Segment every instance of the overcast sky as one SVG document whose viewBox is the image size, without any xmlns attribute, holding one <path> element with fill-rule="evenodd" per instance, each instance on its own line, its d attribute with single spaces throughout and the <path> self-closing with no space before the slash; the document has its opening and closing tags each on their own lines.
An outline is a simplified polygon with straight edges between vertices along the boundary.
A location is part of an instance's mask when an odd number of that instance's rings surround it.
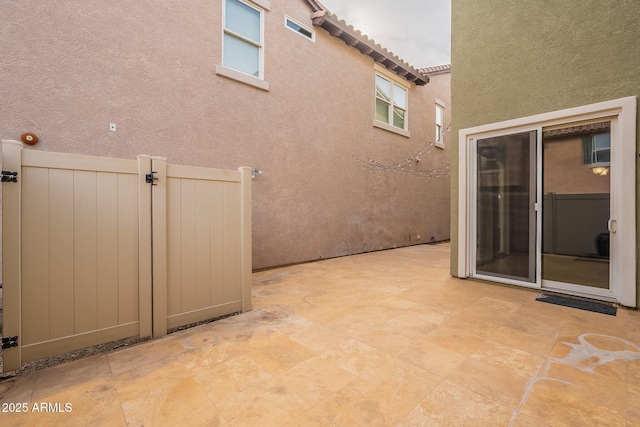
<svg viewBox="0 0 640 427">
<path fill-rule="evenodd" d="M 320 0 L 331 12 L 365 34 L 390 51 L 417 68 L 446 64 L 450 63 L 450 33 L 451 11 L 450 0 Z"/>
</svg>

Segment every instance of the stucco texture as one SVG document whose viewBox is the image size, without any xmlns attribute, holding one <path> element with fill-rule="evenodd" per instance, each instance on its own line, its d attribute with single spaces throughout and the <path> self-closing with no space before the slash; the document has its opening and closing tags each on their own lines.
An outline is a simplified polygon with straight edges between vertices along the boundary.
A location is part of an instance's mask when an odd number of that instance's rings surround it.
<svg viewBox="0 0 640 427">
<path fill-rule="evenodd" d="M 640 42 L 640 3 L 636 0 L 624 0 L 613 2 L 590 0 L 515 2 L 507 0 L 452 0 L 452 150 L 452 252 L 451 273 L 457 275 L 458 171 L 458 131 L 465 128 L 624 97 L 640 95 Z"/>
<path fill-rule="evenodd" d="M 23 0 L 3 2 L 0 24 L 0 138 L 18 139 L 23 132 L 34 132 L 41 140 L 32 149 L 135 159 L 138 154 L 165 156 L 170 163 L 230 169 L 245 166 L 258 167 L 264 172 L 253 181 L 253 265 L 255 269 L 395 247 L 449 239 L 449 134 L 443 150 L 434 146 L 435 97 L 449 102 L 449 75 L 433 77 L 437 83 L 421 87 L 409 84 L 409 138 L 373 127 L 375 78 L 373 60 L 317 27 L 315 43 L 284 27 L 285 14 L 312 28 L 310 6 L 303 0 L 271 1 L 271 9 L 265 13 L 264 70 L 270 89 L 266 91 L 216 74 L 216 66 L 222 64 L 222 1 L 196 0 L 177 2 L 168 0 L 116 1 L 99 0 L 50 2 Z M 109 132 L 109 123 L 117 123 L 117 132 Z"/>
</svg>

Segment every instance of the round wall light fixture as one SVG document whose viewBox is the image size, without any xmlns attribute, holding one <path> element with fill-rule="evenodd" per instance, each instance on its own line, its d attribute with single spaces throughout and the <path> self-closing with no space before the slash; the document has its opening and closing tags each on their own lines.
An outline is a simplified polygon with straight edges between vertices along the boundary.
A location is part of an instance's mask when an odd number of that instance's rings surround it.
<svg viewBox="0 0 640 427">
<path fill-rule="evenodd" d="M 37 143 L 39 139 L 38 138 L 35 134 L 31 133 L 23 133 L 21 136 L 21 140 L 26 144 L 33 145 Z"/>
</svg>

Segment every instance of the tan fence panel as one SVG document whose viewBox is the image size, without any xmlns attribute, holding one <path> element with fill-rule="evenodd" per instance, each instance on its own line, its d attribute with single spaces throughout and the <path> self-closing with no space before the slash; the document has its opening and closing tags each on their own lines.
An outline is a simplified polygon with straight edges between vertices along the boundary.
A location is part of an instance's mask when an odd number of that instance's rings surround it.
<svg viewBox="0 0 640 427">
<path fill-rule="evenodd" d="M 26 150 L 22 151 L 22 191 L 22 360 L 27 361 L 48 355 L 139 334 L 138 292 L 138 162 L 131 160 L 110 159 Z"/>
<path fill-rule="evenodd" d="M 243 220 L 242 214 L 249 212 L 249 234 L 250 232 L 250 199 L 248 209 L 243 210 L 243 188 L 250 187 L 250 174 L 243 170 L 231 171 L 171 165 L 166 165 L 166 187 L 162 189 L 162 183 L 158 184 L 158 190 L 166 192 L 166 245 L 167 249 L 166 262 L 167 328 L 173 328 L 227 314 L 250 310 L 250 288 L 247 299 L 246 287 L 250 285 L 250 279 L 245 276 L 247 260 L 250 268 L 250 248 L 248 260 L 242 238 L 246 232 L 247 222 Z M 160 170 L 158 163 L 154 160 L 154 170 Z M 154 330 L 154 335 L 161 335 L 164 331 Z M 157 283 L 154 277 L 154 290 Z"/>
<path fill-rule="evenodd" d="M 18 171 L 17 182 L 3 183 L 2 225 L 3 229 L 4 333 L 15 345 L 3 352 L 4 371 L 18 370 L 23 362 L 131 336 L 162 336 L 171 328 L 251 309 L 251 169 L 246 167 L 234 171 L 167 165 L 166 159 L 141 155 L 136 161 L 27 150 L 17 141 L 3 141 L 3 160 L 7 170 Z"/>
</svg>

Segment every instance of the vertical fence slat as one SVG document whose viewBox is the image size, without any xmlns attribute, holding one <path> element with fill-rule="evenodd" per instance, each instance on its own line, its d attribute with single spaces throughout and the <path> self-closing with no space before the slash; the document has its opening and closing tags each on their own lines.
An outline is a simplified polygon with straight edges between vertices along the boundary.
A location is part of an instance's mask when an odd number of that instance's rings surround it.
<svg viewBox="0 0 640 427">
<path fill-rule="evenodd" d="M 47 269 L 43 269 L 43 277 L 36 279 L 23 277 L 23 288 L 35 287 L 43 293 L 42 287 L 48 282 L 48 308 L 49 316 L 48 323 L 50 331 L 48 339 L 60 338 L 74 334 L 74 238 L 73 222 L 74 220 L 73 197 L 74 182 L 73 171 L 30 167 L 25 169 L 32 173 L 28 185 L 24 187 L 24 199 L 37 197 L 47 204 L 41 208 L 42 216 L 47 223 L 41 225 L 41 231 L 37 232 L 37 244 L 41 245 L 46 254 L 30 254 L 31 249 L 27 250 L 23 259 L 25 275 L 38 265 L 47 265 Z M 28 312 L 32 309 L 29 301 L 24 301 L 23 328 L 33 322 Z M 24 244 L 29 239 L 27 231 L 35 225 L 25 223 L 23 234 Z M 23 215 L 36 207 L 31 203 L 23 205 L 24 210 Z M 44 341 L 44 338 L 32 342 Z M 43 193 L 36 192 L 36 187 Z M 49 217 L 43 216 L 46 211 Z"/>
<path fill-rule="evenodd" d="M 196 309 L 201 309 L 211 306 L 211 267 L 210 263 L 211 255 L 211 233 L 210 229 L 211 205 L 210 192 L 211 182 L 199 179 L 196 183 L 196 207 L 195 211 L 196 215 L 195 222 L 196 232 L 196 280 L 195 285 L 196 305 Z"/>
<path fill-rule="evenodd" d="M 181 232 L 180 227 L 176 225 L 181 223 L 181 214 L 182 210 L 179 201 L 181 198 L 181 179 L 173 177 L 167 177 L 167 189 L 166 193 L 167 207 L 167 284 L 168 288 L 167 313 L 169 315 L 181 314 L 182 300 L 181 288 L 182 284 L 182 274 L 181 257 L 182 249 Z"/>
<path fill-rule="evenodd" d="M 211 198 L 212 202 L 210 219 L 211 239 L 211 257 L 210 261 L 211 265 L 211 295 L 212 305 L 218 305 L 224 303 L 224 294 L 223 290 L 224 276 L 224 204 L 219 202 L 224 199 L 224 182 L 211 182 Z"/>
<path fill-rule="evenodd" d="M 59 280 L 56 274 L 65 267 L 57 265 L 54 271 L 50 270 L 51 263 L 50 254 L 50 214 L 48 193 L 49 189 L 49 178 L 46 169 L 23 167 L 19 179 L 25 192 L 21 201 L 22 205 L 22 230 L 20 238 L 22 247 L 21 262 L 23 266 L 21 281 L 21 290 L 23 307 L 21 320 L 22 326 L 22 334 L 21 339 L 23 345 L 49 339 L 51 327 L 50 320 L 50 292 L 51 282 Z M 73 329 L 73 322 L 68 326 Z"/>
<path fill-rule="evenodd" d="M 73 233 L 74 239 L 74 320 L 75 324 L 74 329 L 75 334 L 97 330 L 97 317 L 98 310 L 97 289 L 97 279 L 96 275 L 97 267 L 97 173 L 93 171 L 74 171 L 73 185 L 74 223 Z"/>
<path fill-rule="evenodd" d="M 239 267 L 240 263 L 239 242 L 240 232 L 239 225 L 240 197 L 239 190 L 240 184 L 228 182 L 224 186 L 224 279 L 223 284 L 224 302 L 227 303 L 241 299 L 240 289 L 238 282 L 240 274 Z"/>
<path fill-rule="evenodd" d="M 132 174 L 118 174 L 118 181 L 118 316 L 118 324 L 140 321 L 141 293 L 146 293 L 149 306 L 151 302 L 151 272 L 151 266 L 147 271 L 149 275 L 148 281 L 139 290 L 140 270 L 141 257 L 139 250 L 139 236 L 140 222 L 138 201 L 140 197 L 136 176 Z M 151 244 L 150 239 L 151 231 L 151 226 L 147 230 L 149 239 L 145 243 L 150 252 Z M 151 207 L 146 213 L 146 220 L 150 222 Z M 148 319 L 150 323 L 151 316 L 149 307 L 147 309 Z M 151 202 L 151 193 L 149 193 L 147 204 Z M 147 263 L 151 262 L 151 254 L 147 259 Z M 150 336 L 150 332 L 140 336 Z"/>
<path fill-rule="evenodd" d="M 182 248 L 180 261 L 182 273 L 181 282 L 181 289 L 182 301 L 181 312 L 187 312 L 197 309 L 196 292 L 196 240 L 197 236 L 196 223 L 196 214 L 195 210 L 196 204 L 196 180 L 190 179 L 181 179 L 181 200 L 168 200 L 168 203 L 179 203 L 181 207 L 181 220 L 179 225 L 181 232 L 181 244 Z"/>
<path fill-rule="evenodd" d="M 19 172 L 18 183 L 2 183 L 2 226 L 3 234 L 2 238 L 3 288 L 3 337 L 19 336 L 19 343 L 21 343 L 21 238 L 20 234 L 21 226 L 21 194 L 22 146 L 21 142 L 2 140 L 3 158 L 3 170 Z M 3 371 L 7 372 L 19 369 L 21 365 L 21 350 L 20 346 L 3 349 Z"/>
<path fill-rule="evenodd" d="M 118 325 L 118 235 L 117 231 L 118 223 L 118 198 L 117 191 L 118 176 L 114 173 L 97 173 L 97 218 L 96 222 L 97 256 L 97 265 L 96 269 L 98 305 L 97 310 L 97 320 L 99 329 Z"/>
</svg>

